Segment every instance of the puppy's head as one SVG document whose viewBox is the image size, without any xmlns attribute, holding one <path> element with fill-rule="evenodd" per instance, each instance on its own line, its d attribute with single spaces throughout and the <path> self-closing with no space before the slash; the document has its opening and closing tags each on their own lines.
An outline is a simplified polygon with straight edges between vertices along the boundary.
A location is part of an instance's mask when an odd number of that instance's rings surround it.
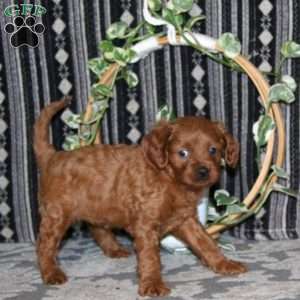
<svg viewBox="0 0 300 300">
<path fill-rule="evenodd" d="M 145 136 L 142 142 L 142 147 L 147 160 L 154 166 L 159 169 L 167 169 L 169 172 L 177 181 L 195 189 L 207 187 L 212 185 L 217 182 L 220 176 L 220 170 L 221 160 L 223 157 L 229 167 L 235 167 L 238 161 L 239 153 L 239 144 L 225 129 L 221 123 L 211 121 L 205 118 L 193 117 L 182 117 L 172 123 L 166 122 L 160 122 L 149 134 Z"/>
</svg>

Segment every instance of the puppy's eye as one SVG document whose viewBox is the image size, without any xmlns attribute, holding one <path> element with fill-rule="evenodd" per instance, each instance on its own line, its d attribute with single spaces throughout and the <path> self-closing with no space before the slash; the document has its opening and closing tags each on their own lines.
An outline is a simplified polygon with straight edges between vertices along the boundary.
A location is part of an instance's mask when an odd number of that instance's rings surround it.
<svg viewBox="0 0 300 300">
<path fill-rule="evenodd" d="M 188 150 L 186 149 L 182 149 L 178 151 L 179 156 L 183 159 L 186 159 L 189 155 L 190 154 Z"/>
<path fill-rule="evenodd" d="M 209 153 L 210 155 L 214 155 L 218 152 L 217 151 L 216 147 L 212 146 L 209 148 Z"/>
</svg>

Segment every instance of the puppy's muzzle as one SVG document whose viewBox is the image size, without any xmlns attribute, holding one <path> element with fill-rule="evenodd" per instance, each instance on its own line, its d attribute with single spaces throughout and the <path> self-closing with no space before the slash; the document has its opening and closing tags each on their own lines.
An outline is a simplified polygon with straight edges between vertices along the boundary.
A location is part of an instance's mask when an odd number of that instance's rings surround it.
<svg viewBox="0 0 300 300">
<path fill-rule="evenodd" d="M 208 168 L 204 166 L 200 166 L 197 170 L 197 179 L 201 181 L 204 181 L 208 179 L 209 178 L 209 174 L 210 172 Z"/>
</svg>

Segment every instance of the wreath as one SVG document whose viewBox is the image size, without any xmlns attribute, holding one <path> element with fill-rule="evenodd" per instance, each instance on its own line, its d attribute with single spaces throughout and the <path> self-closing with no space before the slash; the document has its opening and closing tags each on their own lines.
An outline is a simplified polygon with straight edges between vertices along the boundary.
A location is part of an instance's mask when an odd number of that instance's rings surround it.
<svg viewBox="0 0 300 300">
<path fill-rule="evenodd" d="M 296 197 L 296 193 L 278 182 L 278 177 L 286 180 L 290 177 L 282 168 L 285 152 L 285 134 L 284 123 L 281 113 L 279 102 L 289 104 L 295 100 L 294 92 L 297 87 L 295 80 L 291 76 L 282 74 L 282 66 L 288 59 L 300 57 L 300 45 L 293 41 L 287 41 L 282 45 L 280 63 L 273 73 L 261 73 L 247 58 L 240 54 L 242 45 L 232 33 L 224 33 L 218 40 L 193 31 L 194 25 L 204 20 L 206 16 L 200 15 L 191 17 L 188 13 L 194 5 L 195 0 L 171 0 L 167 2 L 158 0 L 144 0 L 143 14 L 145 19 L 132 29 L 124 22 L 120 21 L 112 24 L 106 31 L 107 40 L 102 40 L 99 45 L 102 56 L 89 60 L 88 65 L 92 73 L 96 75 L 97 81 L 91 86 L 91 92 L 85 112 L 78 114 L 72 114 L 66 121 L 67 125 L 73 129 L 73 133 L 66 136 L 63 146 L 64 150 L 73 150 L 86 145 L 99 144 L 101 140 L 99 129 L 103 118 L 109 106 L 109 102 L 113 94 L 113 89 L 118 80 L 125 80 L 130 88 L 137 86 L 139 82 L 138 76 L 130 69 L 129 65 L 137 62 L 152 52 L 166 45 L 180 45 L 189 46 L 207 56 L 214 61 L 228 67 L 233 71 L 243 72 L 249 76 L 259 93 L 262 112 L 258 119 L 253 125 L 253 136 L 256 147 L 256 161 L 259 172 L 257 179 L 243 201 L 231 195 L 225 190 L 217 190 L 214 194 L 215 204 L 210 203 L 208 214 L 207 232 L 213 236 L 217 236 L 222 231 L 243 221 L 249 217 L 259 212 L 273 191 L 281 192 Z M 165 105 L 159 111 L 157 115 L 158 120 L 163 118 L 169 120 L 174 117 L 172 111 Z M 275 82 L 271 87 L 268 81 Z M 217 212 L 221 209 L 222 213 Z"/>
</svg>

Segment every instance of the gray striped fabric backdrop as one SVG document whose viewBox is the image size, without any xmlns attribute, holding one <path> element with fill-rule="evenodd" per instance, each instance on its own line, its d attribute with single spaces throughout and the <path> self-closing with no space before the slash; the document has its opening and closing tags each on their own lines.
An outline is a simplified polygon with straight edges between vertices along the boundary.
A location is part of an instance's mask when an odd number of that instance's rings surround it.
<svg viewBox="0 0 300 300">
<path fill-rule="evenodd" d="M 70 109 L 78 112 L 84 109 L 92 80 L 87 69 L 87 60 L 98 55 L 97 44 L 105 35 L 105 30 L 111 23 L 120 19 L 132 25 L 141 20 L 142 0 L 92 0 L 88 1 L 76 0 L 22 1 L 26 3 L 41 4 L 48 10 L 41 20 L 46 30 L 40 37 L 39 46 L 33 49 L 28 47 L 14 48 L 10 45 L 9 36 L 4 30 L 5 24 L 12 21 L 10 17 L 4 17 L 3 12 L 6 7 L 19 1 L 5 0 L 0 2 L 1 17 L 0 44 L 0 241 L 34 241 L 39 221 L 37 206 L 37 171 L 32 149 L 32 126 L 42 107 L 64 95 L 71 95 L 76 99 Z M 241 163 L 235 174 L 224 174 L 220 185 L 240 197 L 245 196 L 255 180 L 257 172 L 254 162 L 255 150 L 252 140 L 252 124 L 258 117 L 260 109 L 257 92 L 246 76 L 228 70 L 185 47 L 166 47 L 132 67 L 140 76 L 140 85 L 134 89 L 128 89 L 123 82 L 116 87 L 110 110 L 103 123 L 104 143 L 138 143 L 143 134 L 150 129 L 159 106 L 166 102 L 174 108 L 178 115 L 204 115 L 224 122 L 228 128 L 241 142 Z M 215 37 L 229 31 L 237 35 L 242 42 L 244 54 L 262 71 L 271 71 L 279 57 L 280 46 L 285 40 L 293 39 L 300 43 L 300 2 L 296 0 L 254 0 L 248 1 L 209 0 L 197 2 L 191 14 L 201 11 L 207 16 L 205 23 L 198 25 L 197 30 Z M 236 236 L 252 239 L 277 239 L 298 238 L 300 231 L 300 202 L 283 195 L 274 194 L 260 214 L 232 231 Z M 295 104 L 283 108 L 287 131 L 287 152 L 285 167 L 292 176 L 289 185 L 299 190 L 299 91 Z M 68 110 L 53 121 L 52 134 L 55 145 L 59 148 L 67 131 L 62 120 L 68 113 Z M 285 72 L 291 73 L 300 81 L 300 60 L 285 64 Z"/>
</svg>

